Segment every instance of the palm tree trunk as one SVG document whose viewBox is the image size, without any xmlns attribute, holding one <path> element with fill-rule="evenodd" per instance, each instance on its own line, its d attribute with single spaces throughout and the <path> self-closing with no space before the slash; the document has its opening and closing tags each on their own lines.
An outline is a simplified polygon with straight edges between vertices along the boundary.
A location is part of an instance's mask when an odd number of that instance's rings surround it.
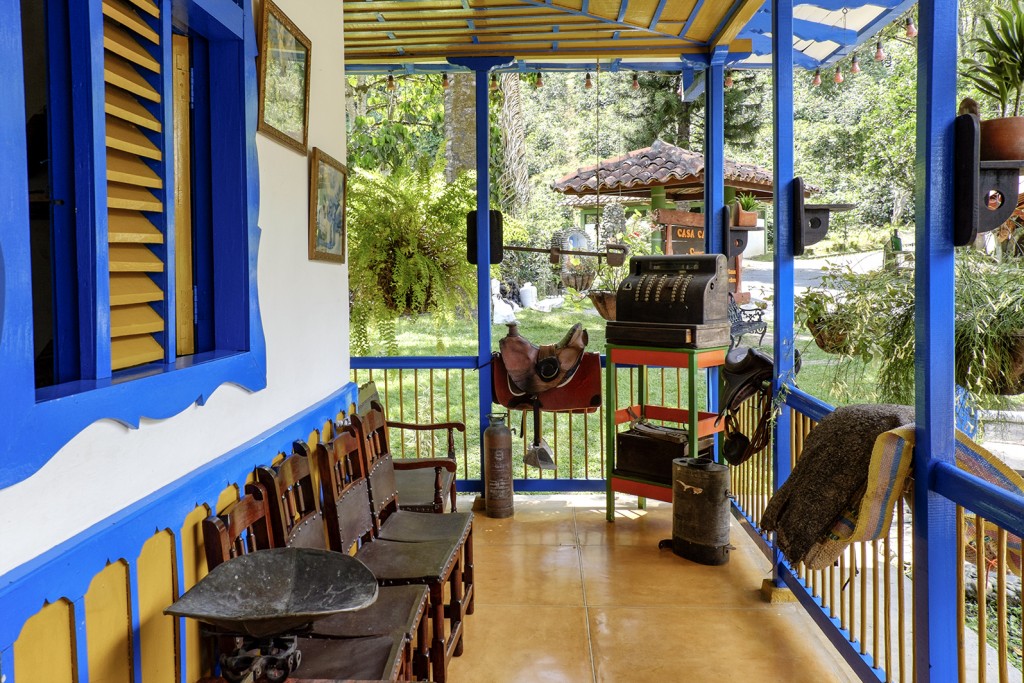
<svg viewBox="0 0 1024 683">
<path fill-rule="evenodd" d="M 448 182 L 452 182 L 465 171 L 474 171 L 476 167 L 475 130 L 475 73 L 456 73 L 451 76 L 451 86 L 444 96 L 445 114 L 444 128 L 445 140 L 445 177 Z"/>
</svg>

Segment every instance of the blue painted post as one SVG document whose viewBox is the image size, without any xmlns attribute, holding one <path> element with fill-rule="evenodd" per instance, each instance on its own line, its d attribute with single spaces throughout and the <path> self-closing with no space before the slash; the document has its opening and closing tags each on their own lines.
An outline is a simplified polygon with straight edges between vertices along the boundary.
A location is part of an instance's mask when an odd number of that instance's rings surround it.
<svg viewBox="0 0 1024 683">
<path fill-rule="evenodd" d="M 711 64 L 704 74 L 705 88 L 705 110 L 704 181 L 705 232 L 706 254 L 726 253 L 725 247 L 728 236 L 724 230 L 726 210 L 725 203 L 724 157 L 724 65 L 728 50 L 727 45 L 715 48 L 711 58 Z M 707 370 L 707 406 L 709 411 L 716 412 L 718 408 L 719 392 L 719 373 L 716 367 Z M 716 458 L 718 444 L 716 439 Z"/>
<path fill-rule="evenodd" d="M 948 38 L 956 32 L 958 9 L 956 1 L 921 0 L 918 43 L 916 233 L 915 258 L 919 265 L 915 281 L 915 403 L 917 418 L 913 522 L 914 548 L 914 639 L 917 681 L 957 680 L 956 587 L 957 583 L 955 505 L 932 490 L 930 472 L 935 463 L 954 463 L 953 375 L 954 253 L 952 244 L 953 186 L 953 123 L 955 112 L 957 73 L 956 44 Z"/>
<path fill-rule="evenodd" d="M 489 138 L 489 97 L 488 68 L 475 69 L 476 89 L 476 133 L 477 239 L 478 317 L 478 343 L 479 393 L 478 401 L 481 434 L 487 426 L 487 414 L 491 411 L 492 381 L 490 366 L 492 338 L 491 331 L 490 255 Z M 484 453 L 481 438 L 480 461 L 480 478 L 484 477 Z"/>
<path fill-rule="evenodd" d="M 772 0 L 772 33 L 774 37 L 772 55 L 774 130 L 774 203 L 775 245 L 773 285 L 774 289 L 774 328 L 773 335 L 775 375 L 773 382 L 773 401 L 787 383 L 793 368 L 794 352 L 794 272 L 792 227 L 793 207 L 792 191 L 794 170 L 793 67 L 793 0 Z M 790 413 L 784 408 L 774 422 L 772 455 L 774 486 L 776 490 L 790 475 Z M 778 569 L 784 558 L 773 542 L 773 579 L 777 587 L 785 584 Z"/>
</svg>

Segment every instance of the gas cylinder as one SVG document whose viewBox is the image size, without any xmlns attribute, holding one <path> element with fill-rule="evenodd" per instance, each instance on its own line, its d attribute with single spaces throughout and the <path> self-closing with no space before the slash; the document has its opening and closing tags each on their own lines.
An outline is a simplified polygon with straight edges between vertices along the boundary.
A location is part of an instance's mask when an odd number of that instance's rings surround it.
<svg viewBox="0 0 1024 683">
<path fill-rule="evenodd" d="M 511 449 L 512 445 L 511 432 L 505 421 L 508 413 L 493 413 L 488 415 L 489 425 L 483 433 L 483 440 L 485 457 L 484 466 L 485 492 L 485 509 L 488 517 L 501 518 L 512 516 L 514 512 L 513 503 L 512 463 Z"/>
</svg>

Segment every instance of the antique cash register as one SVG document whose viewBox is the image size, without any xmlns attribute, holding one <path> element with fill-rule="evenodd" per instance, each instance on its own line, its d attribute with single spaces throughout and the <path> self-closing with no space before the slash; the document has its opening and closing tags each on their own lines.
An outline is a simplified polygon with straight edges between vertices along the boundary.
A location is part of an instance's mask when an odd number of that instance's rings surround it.
<svg viewBox="0 0 1024 683">
<path fill-rule="evenodd" d="M 631 257 L 629 273 L 619 285 L 616 301 L 616 320 L 607 322 L 606 338 L 609 343 L 624 345 L 678 348 L 702 348 L 730 345 L 730 324 L 728 318 L 728 277 L 726 256 L 718 254 L 639 256 Z"/>
</svg>

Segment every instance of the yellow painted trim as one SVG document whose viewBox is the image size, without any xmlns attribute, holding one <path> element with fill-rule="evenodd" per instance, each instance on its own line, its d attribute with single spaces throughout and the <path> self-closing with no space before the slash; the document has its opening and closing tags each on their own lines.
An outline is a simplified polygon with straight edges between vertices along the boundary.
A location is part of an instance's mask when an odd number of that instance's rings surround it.
<svg viewBox="0 0 1024 683">
<path fill-rule="evenodd" d="M 183 586 L 186 591 L 193 586 L 208 573 L 201 530 L 201 522 L 211 513 L 206 506 L 200 505 L 186 516 L 180 534 L 183 564 Z M 192 619 L 184 619 L 185 632 L 186 662 L 185 680 L 190 682 L 198 680 L 208 669 L 207 664 L 210 659 L 210 654 L 200 634 L 198 621 Z"/>
<path fill-rule="evenodd" d="M 89 680 L 107 683 L 133 683 L 133 674 L 132 622 L 129 595 L 129 583 L 128 566 L 123 560 L 112 563 L 95 575 L 84 597 Z"/>
<path fill-rule="evenodd" d="M 743 4 L 733 15 L 727 24 L 718 36 L 714 44 L 716 46 L 729 44 L 732 52 L 731 43 L 735 40 L 737 36 L 763 4 L 763 0 L 744 0 Z"/>
<path fill-rule="evenodd" d="M 144 544 L 137 562 L 141 660 L 141 679 L 147 683 L 181 683 L 178 668 L 178 620 L 163 614 L 163 610 L 176 599 L 177 579 L 174 536 L 168 529 L 156 534 Z"/>
<path fill-rule="evenodd" d="M 63 599 L 47 605 L 25 622 L 13 647 L 14 657 L 14 676 L 18 683 L 75 683 L 77 679 L 73 622 L 73 607 L 69 601 Z"/>
<path fill-rule="evenodd" d="M 173 54 L 173 115 L 175 231 L 176 315 L 176 352 L 178 356 L 191 355 L 195 353 L 192 241 L 191 153 L 190 100 L 191 81 L 190 70 L 190 40 L 185 36 L 175 35 L 172 42 Z"/>
</svg>

